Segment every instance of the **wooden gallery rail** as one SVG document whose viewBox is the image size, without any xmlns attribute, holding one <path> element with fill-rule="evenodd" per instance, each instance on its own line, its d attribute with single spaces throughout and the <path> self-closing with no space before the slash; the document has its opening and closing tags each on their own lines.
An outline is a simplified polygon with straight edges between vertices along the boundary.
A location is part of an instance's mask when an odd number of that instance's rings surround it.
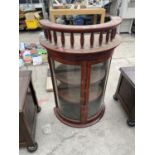
<svg viewBox="0 0 155 155">
<path fill-rule="evenodd" d="M 56 106 L 54 109 L 55 114 L 60 121 L 64 123 L 73 127 L 86 127 L 94 124 L 99 121 L 102 117 L 105 111 L 104 100 L 105 91 L 110 65 L 111 60 L 114 49 L 120 44 L 120 38 L 117 33 L 117 27 L 121 22 L 121 17 L 110 17 L 110 21 L 103 24 L 92 25 L 86 26 L 75 26 L 63 25 L 52 23 L 47 20 L 41 20 L 40 23 L 44 31 L 45 38 L 40 39 L 41 45 L 47 49 L 48 53 L 48 59 L 52 77 L 52 82 L 54 90 L 55 102 Z"/>
</svg>

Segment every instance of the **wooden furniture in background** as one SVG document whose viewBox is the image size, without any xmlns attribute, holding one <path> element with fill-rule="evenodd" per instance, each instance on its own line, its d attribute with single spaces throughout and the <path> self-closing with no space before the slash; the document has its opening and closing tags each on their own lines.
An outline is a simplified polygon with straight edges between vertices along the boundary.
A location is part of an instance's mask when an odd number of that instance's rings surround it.
<svg viewBox="0 0 155 155">
<path fill-rule="evenodd" d="M 120 38 L 118 34 L 116 34 L 117 30 L 117 26 L 121 23 L 121 17 L 109 17 L 110 21 L 106 23 L 94 25 L 85 26 L 81 26 L 63 25 L 52 23 L 47 20 L 41 20 L 40 23 L 44 31 L 45 38 L 41 38 L 40 42 L 42 46 L 46 48 L 48 52 L 48 59 L 50 68 L 55 100 L 56 107 L 54 109 L 55 114 L 60 121 L 64 123 L 73 127 L 86 127 L 94 124 L 99 121 L 102 117 L 104 113 L 105 109 L 104 102 L 104 97 L 108 75 L 112 56 L 114 50 L 120 43 Z"/>
<path fill-rule="evenodd" d="M 50 8 L 50 18 L 53 23 L 55 23 L 56 17 L 57 16 L 70 15 L 101 15 L 100 23 L 104 23 L 105 13 L 105 9 L 103 8 L 90 8 L 74 9 L 56 9 Z M 95 16 L 94 20 L 94 24 L 96 24 L 96 16 Z"/>
<path fill-rule="evenodd" d="M 121 73 L 119 81 L 116 92 L 114 96 L 115 101 L 116 100 L 119 100 L 121 103 L 128 116 L 128 118 L 127 122 L 129 126 L 134 126 L 135 124 L 135 67 L 123 67 L 121 68 L 120 69 Z"/>
<path fill-rule="evenodd" d="M 31 79 L 31 71 L 20 71 L 19 74 L 19 146 L 22 147 L 27 147 L 27 148 L 29 152 L 33 152 L 37 150 L 38 146 L 38 145 L 35 141 L 35 135 L 36 119 L 36 115 L 38 111 L 39 113 L 41 109 L 38 105 L 38 104 L 34 88 L 33 87 Z"/>
</svg>

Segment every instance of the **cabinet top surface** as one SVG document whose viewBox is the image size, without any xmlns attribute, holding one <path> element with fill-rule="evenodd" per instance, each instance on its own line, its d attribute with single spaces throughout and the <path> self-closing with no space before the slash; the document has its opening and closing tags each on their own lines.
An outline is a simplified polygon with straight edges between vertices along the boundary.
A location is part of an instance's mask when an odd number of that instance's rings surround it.
<svg viewBox="0 0 155 155">
<path fill-rule="evenodd" d="M 19 71 L 19 111 L 23 111 L 22 110 L 24 103 L 25 98 L 29 84 L 31 77 L 31 71 Z"/>
<path fill-rule="evenodd" d="M 125 76 L 132 85 L 135 86 L 135 66 L 130 66 L 132 67 L 122 67 L 120 68 L 121 72 L 123 75 L 124 76 Z"/>
</svg>

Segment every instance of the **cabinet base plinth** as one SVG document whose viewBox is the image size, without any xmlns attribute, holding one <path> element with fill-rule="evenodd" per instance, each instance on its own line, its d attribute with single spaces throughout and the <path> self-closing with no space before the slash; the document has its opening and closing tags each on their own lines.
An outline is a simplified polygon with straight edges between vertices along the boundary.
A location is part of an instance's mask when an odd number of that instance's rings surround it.
<svg viewBox="0 0 155 155">
<path fill-rule="evenodd" d="M 58 108 L 55 107 L 54 110 L 54 112 L 57 118 L 63 123 L 69 126 L 77 128 L 83 128 L 88 127 L 95 124 L 103 117 L 105 111 L 105 107 L 106 106 L 102 105 L 99 112 L 97 113 L 96 114 L 96 115 L 90 118 L 84 123 L 80 122 L 81 121 L 74 120 L 64 117 L 61 113 Z"/>
</svg>

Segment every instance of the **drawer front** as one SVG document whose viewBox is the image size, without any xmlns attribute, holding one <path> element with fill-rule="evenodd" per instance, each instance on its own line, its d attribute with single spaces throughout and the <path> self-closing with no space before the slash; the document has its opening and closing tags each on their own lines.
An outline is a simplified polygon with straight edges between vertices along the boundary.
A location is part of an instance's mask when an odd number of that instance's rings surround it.
<svg viewBox="0 0 155 155">
<path fill-rule="evenodd" d="M 118 93 L 121 98 L 123 102 L 127 108 L 129 112 L 132 110 L 135 105 L 135 90 L 129 82 L 123 77 L 122 78 L 120 86 Z"/>
</svg>

